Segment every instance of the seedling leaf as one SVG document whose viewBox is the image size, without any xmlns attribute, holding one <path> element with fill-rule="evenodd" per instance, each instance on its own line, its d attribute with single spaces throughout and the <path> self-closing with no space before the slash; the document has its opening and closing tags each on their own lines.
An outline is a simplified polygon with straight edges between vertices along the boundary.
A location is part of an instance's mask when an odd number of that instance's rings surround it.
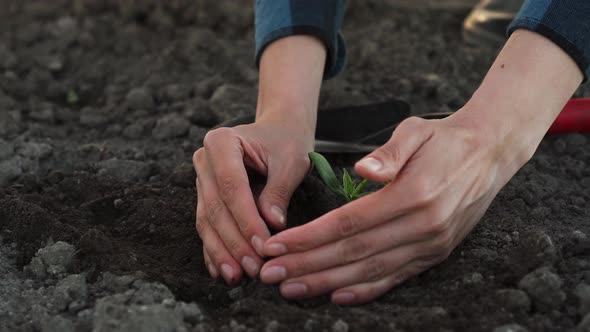
<svg viewBox="0 0 590 332">
<path fill-rule="evenodd" d="M 356 184 L 350 176 L 345 167 L 343 170 L 343 185 L 344 191 L 348 196 L 348 194 L 353 192 Z"/>
<path fill-rule="evenodd" d="M 313 165 L 324 182 L 332 191 L 339 194 L 343 194 L 344 192 L 343 188 L 340 184 L 332 168 L 327 160 L 321 154 L 314 152 L 310 152 L 308 155 Z"/>
<path fill-rule="evenodd" d="M 78 103 L 79 99 L 78 95 L 77 94 L 74 90 L 69 90 L 67 93 L 67 97 L 66 97 L 68 105 L 69 104 L 74 104 Z"/>
<path fill-rule="evenodd" d="M 367 179 L 363 179 L 359 185 L 355 188 L 354 189 L 351 194 L 353 197 L 359 194 L 364 187 L 368 181 Z"/>
</svg>

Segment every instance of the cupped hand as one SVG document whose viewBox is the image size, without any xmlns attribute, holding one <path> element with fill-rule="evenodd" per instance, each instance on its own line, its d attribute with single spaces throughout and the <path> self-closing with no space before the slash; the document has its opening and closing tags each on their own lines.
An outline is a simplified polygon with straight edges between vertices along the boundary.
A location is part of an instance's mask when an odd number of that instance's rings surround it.
<svg viewBox="0 0 590 332">
<path fill-rule="evenodd" d="M 291 195 L 302 180 L 309 168 L 307 153 L 313 149 L 313 136 L 300 130 L 295 123 L 261 121 L 254 124 L 238 126 L 233 128 L 219 128 L 208 133 L 204 140 L 204 147 L 194 153 L 193 162 L 197 177 L 197 193 L 196 228 L 202 240 L 205 263 L 212 277 L 217 278 L 220 274 L 228 284 L 234 284 L 242 278 L 244 270 L 251 278 L 257 276 L 263 261 L 261 257 L 264 242 L 271 236 L 267 224 L 276 229 L 283 229 L 286 224 L 286 211 Z M 248 180 L 247 167 L 267 176 L 267 183 L 258 200 L 254 199 Z"/>
<path fill-rule="evenodd" d="M 389 142 L 357 163 L 355 169 L 359 175 L 372 181 L 389 182 L 383 189 L 336 209 L 305 225 L 284 231 L 270 238 L 264 245 L 264 254 L 277 257 L 266 263 L 261 270 L 261 280 L 266 283 L 279 283 L 282 296 L 294 299 L 308 298 L 331 292 L 332 302 L 343 304 L 358 304 L 373 300 L 404 281 L 445 260 L 481 218 L 498 192 L 530 157 L 511 148 L 509 141 L 501 142 L 461 118 L 460 112 L 445 120 L 427 120 L 412 118 L 405 121 L 396 129 Z"/>
</svg>

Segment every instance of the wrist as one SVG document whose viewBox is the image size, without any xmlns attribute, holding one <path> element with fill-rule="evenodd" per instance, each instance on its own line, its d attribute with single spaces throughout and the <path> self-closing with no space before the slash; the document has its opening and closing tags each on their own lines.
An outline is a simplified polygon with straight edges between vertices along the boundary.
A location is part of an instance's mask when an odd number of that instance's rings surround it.
<svg viewBox="0 0 590 332">
<path fill-rule="evenodd" d="M 496 147 L 499 159 L 519 167 L 530 159 L 552 123 L 581 82 L 583 77 L 582 72 L 572 58 L 553 42 L 539 34 L 525 30 L 519 30 L 514 32 L 490 69 L 483 82 L 466 105 L 456 115 L 456 120 L 474 130 Z"/>
<path fill-rule="evenodd" d="M 290 105 L 278 106 L 271 106 L 258 109 L 256 115 L 256 124 L 268 125 L 276 127 L 285 128 L 289 133 L 293 133 L 300 136 L 306 140 L 313 140 L 315 136 L 316 123 L 317 119 L 317 111 L 308 107 L 289 104 Z"/>
</svg>

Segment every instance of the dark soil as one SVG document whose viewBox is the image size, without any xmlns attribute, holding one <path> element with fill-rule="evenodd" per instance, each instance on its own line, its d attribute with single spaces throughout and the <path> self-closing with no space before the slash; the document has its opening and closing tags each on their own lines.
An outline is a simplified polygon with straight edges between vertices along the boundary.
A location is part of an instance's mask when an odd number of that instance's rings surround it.
<svg viewBox="0 0 590 332">
<path fill-rule="evenodd" d="M 295 302 L 282 300 L 276 288 L 248 279 L 235 289 L 211 280 L 203 264 L 201 245 L 194 228 L 196 200 L 191 157 L 207 130 L 225 119 L 254 112 L 257 75 L 253 64 L 252 4 L 233 1 L 184 0 L 178 1 L 18 1 L 0 0 L 0 331 L 522 331 L 590 330 L 590 288 L 590 135 L 575 134 L 546 137 L 535 156 L 500 193 L 481 223 L 446 262 L 401 286 L 371 304 L 350 308 L 330 304 L 327 298 Z M 498 50 L 469 48 L 460 41 L 460 28 L 471 1 L 452 1 L 452 8 L 421 6 L 422 2 L 362 1 L 349 3 L 345 32 L 349 45 L 349 64 L 344 75 L 324 85 L 321 106 L 360 104 L 394 97 L 408 100 L 416 113 L 459 108 L 474 91 Z M 308 221 L 344 203 L 326 191 L 316 176 L 310 175 L 293 197 L 288 217 L 291 226 Z M 332 155 L 339 166 L 348 167 L 361 156 Z M 590 95 L 587 87 L 577 95 Z"/>
</svg>

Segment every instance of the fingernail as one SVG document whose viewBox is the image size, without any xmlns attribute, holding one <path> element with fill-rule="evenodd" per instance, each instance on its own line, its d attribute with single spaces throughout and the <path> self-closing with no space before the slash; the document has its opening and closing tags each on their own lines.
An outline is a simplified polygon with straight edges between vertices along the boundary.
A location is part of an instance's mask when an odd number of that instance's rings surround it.
<svg viewBox="0 0 590 332">
<path fill-rule="evenodd" d="M 261 273 L 261 279 L 266 283 L 275 283 L 281 281 L 285 279 L 287 275 L 287 272 L 285 268 L 281 266 L 271 266 L 273 267 L 264 268 Z"/>
<path fill-rule="evenodd" d="M 264 246 L 262 241 L 261 238 L 256 235 L 254 235 L 251 239 L 252 246 L 253 246 L 255 250 L 259 255 L 263 256 L 263 248 Z"/>
<path fill-rule="evenodd" d="M 281 289 L 281 293 L 286 297 L 299 297 L 304 296 L 307 292 L 307 286 L 303 284 L 297 283 L 292 283 L 290 284 L 284 285 Z"/>
<path fill-rule="evenodd" d="M 271 256 L 278 256 L 287 253 L 287 249 L 286 246 L 280 243 L 273 243 L 268 245 L 267 246 L 267 254 Z"/>
<path fill-rule="evenodd" d="M 259 269 L 258 265 L 254 259 L 248 256 L 244 256 L 242 259 L 242 265 L 251 277 L 255 277 L 258 273 Z"/>
<path fill-rule="evenodd" d="M 354 301 L 356 296 L 353 293 L 349 292 L 341 292 L 339 293 L 334 293 L 332 297 L 332 301 L 339 304 L 346 304 L 350 303 Z"/>
<path fill-rule="evenodd" d="M 358 166 L 360 166 L 372 172 L 378 172 L 383 166 L 383 164 L 378 160 L 372 157 L 368 157 L 358 162 Z"/>
<path fill-rule="evenodd" d="M 208 264 L 208 269 L 210 274 L 212 278 L 216 279 L 218 277 L 218 273 L 216 269 L 213 264 Z"/>
<path fill-rule="evenodd" d="M 231 284 L 233 281 L 234 272 L 232 267 L 229 265 L 224 263 L 224 264 L 221 265 L 222 274 L 226 282 L 226 283 Z"/>
<path fill-rule="evenodd" d="M 277 219 L 281 224 L 286 225 L 285 215 L 282 209 L 279 207 L 275 205 L 273 205 L 270 209 L 271 212 Z"/>
</svg>

